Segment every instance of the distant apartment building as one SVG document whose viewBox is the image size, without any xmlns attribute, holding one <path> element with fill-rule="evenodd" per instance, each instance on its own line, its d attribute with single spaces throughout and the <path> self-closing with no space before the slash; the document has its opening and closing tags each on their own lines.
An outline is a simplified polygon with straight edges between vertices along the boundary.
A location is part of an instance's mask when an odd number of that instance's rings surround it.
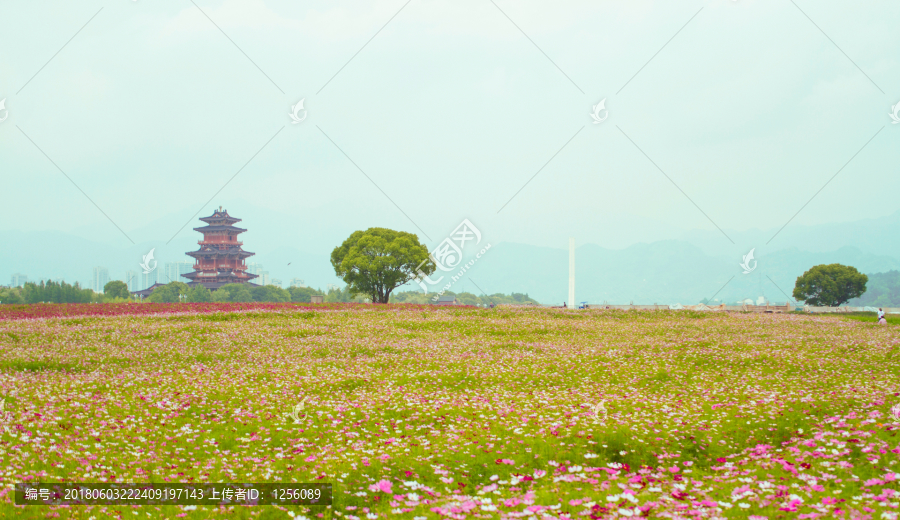
<svg viewBox="0 0 900 520">
<path fill-rule="evenodd" d="M 140 291 L 146 289 L 157 283 L 158 283 L 158 276 L 161 270 L 160 269 L 156 269 L 148 273 L 141 271 L 138 275 L 140 287 Z"/>
<path fill-rule="evenodd" d="M 133 270 L 129 270 L 125 272 L 125 282 L 130 292 L 141 290 L 139 273 Z"/>
<path fill-rule="evenodd" d="M 247 263 L 247 272 L 258 276 L 259 277 L 252 282 L 263 286 L 272 284 L 272 279 L 271 279 L 269 271 L 265 270 L 263 264 L 253 263 Z"/>
<path fill-rule="evenodd" d="M 109 277 L 108 270 L 104 267 L 95 267 L 93 270 L 93 274 L 92 279 L 91 288 L 94 292 L 98 293 L 102 293 L 105 285 L 109 282 Z"/>
<path fill-rule="evenodd" d="M 269 284 L 267 285 L 272 285 L 277 287 L 282 288 L 282 280 L 273 278 L 269 280 Z"/>
<path fill-rule="evenodd" d="M 297 278 L 292 278 L 289 283 L 289 287 L 296 287 L 305 288 L 306 286 L 304 280 Z"/>
<path fill-rule="evenodd" d="M 10 287 L 20 287 L 24 286 L 24 284 L 28 282 L 28 277 L 25 275 L 20 273 L 16 273 L 11 276 Z"/>
<path fill-rule="evenodd" d="M 182 277 L 183 274 L 190 273 L 194 271 L 192 262 L 183 261 L 181 262 L 169 262 L 165 264 L 163 273 L 164 275 L 163 280 L 158 281 L 161 283 L 178 282 L 187 283 L 191 281 L 187 278 Z"/>
</svg>

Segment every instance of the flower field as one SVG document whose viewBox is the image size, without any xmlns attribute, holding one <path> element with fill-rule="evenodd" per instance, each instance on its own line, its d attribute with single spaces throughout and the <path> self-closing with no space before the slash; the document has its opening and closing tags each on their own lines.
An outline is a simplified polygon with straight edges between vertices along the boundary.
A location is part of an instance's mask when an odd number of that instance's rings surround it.
<svg viewBox="0 0 900 520">
<path fill-rule="evenodd" d="M 897 518 L 900 503 L 900 421 L 890 410 L 900 403 L 900 328 L 830 316 L 496 308 L 492 309 L 349 305 L 231 304 L 87 305 L 30 306 L 0 311 L 0 384 L 4 406 L 0 420 L 0 518 L 334 518 L 345 519 L 584 518 Z M 22 482 L 332 482 L 335 490 L 334 507 L 88 506 L 15 506 L 10 486 Z"/>
</svg>

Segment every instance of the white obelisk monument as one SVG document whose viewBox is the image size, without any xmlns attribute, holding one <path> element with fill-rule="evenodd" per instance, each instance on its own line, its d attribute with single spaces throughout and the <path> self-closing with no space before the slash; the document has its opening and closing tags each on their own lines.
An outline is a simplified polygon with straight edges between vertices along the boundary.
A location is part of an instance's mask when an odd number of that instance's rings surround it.
<svg viewBox="0 0 900 520">
<path fill-rule="evenodd" d="M 576 308 L 575 297 L 575 239 L 570 237 L 569 242 L 569 282 L 568 305 L 569 308 Z"/>
</svg>

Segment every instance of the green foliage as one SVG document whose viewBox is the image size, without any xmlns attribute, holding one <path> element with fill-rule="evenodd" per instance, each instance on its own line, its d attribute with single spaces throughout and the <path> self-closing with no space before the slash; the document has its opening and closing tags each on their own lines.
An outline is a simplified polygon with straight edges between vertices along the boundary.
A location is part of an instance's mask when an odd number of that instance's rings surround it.
<svg viewBox="0 0 900 520">
<path fill-rule="evenodd" d="M 248 287 L 243 284 L 228 284 L 221 287 L 214 292 L 212 297 L 212 301 L 221 302 L 249 302 L 253 301 L 253 297 Z"/>
<path fill-rule="evenodd" d="M 179 301 L 177 289 L 170 287 L 166 285 L 156 287 L 148 298 L 148 301 L 152 303 L 173 303 Z"/>
<path fill-rule="evenodd" d="M 878 321 L 877 314 L 876 312 L 853 312 L 851 313 L 840 313 L 838 317 L 845 319 L 856 321 L 875 323 Z M 900 315 L 892 314 L 886 314 L 884 317 L 886 322 L 891 325 L 900 325 Z"/>
<path fill-rule="evenodd" d="M 290 287 L 288 291 L 290 295 L 290 301 L 308 303 L 311 301 L 311 296 L 316 295 L 324 295 L 324 293 L 320 290 L 313 289 L 308 287 Z"/>
<path fill-rule="evenodd" d="M 893 270 L 883 273 L 877 273 L 868 275 L 869 279 L 866 292 L 857 299 L 851 300 L 851 305 L 856 306 L 889 307 L 896 307 L 900 306 L 900 271 Z"/>
<path fill-rule="evenodd" d="M 287 302 L 291 301 L 291 296 L 288 291 L 273 285 L 268 285 L 266 286 L 251 287 L 250 292 L 254 302 Z"/>
<path fill-rule="evenodd" d="M 175 281 L 167 284 L 168 287 L 170 287 L 177 292 L 178 295 L 186 295 L 190 289 L 188 285 L 182 282 Z"/>
<path fill-rule="evenodd" d="M 104 287 L 103 291 L 106 296 L 110 298 L 121 298 L 128 299 L 131 295 L 125 282 L 116 280 L 107 283 Z"/>
<path fill-rule="evenodd" d="M 42 302 L 61 303 L 90 303 L 94 297 L 94 293 L 89 289 L 82 289 L 77 282 L 73 286 L 63 282 L 59 283 L 48 280 L 46 283 L 42 281 L 38 284 L 29 282 L 25 284 L 21 291 L 21 296 L 25 303 L 29 304 Z"/>
<path fill-rule="evenodd" d="M 413 280 L 420 269 L 425 275 L 433 273 L 436 267 L 430 262 L 427 248 L 420 243 L 416 235 L 383 228 L 370 228 L 365 231 L 356 231 L 340 246 L 334 249 L 331 255 L 331 262 L 337 275 L 347 283 L 352 294 L 368 294 L 374 303 L 388 303 L 392 290 Z"/>
<path fill-rule="evenodd" d="M 74 371 L 80 371 L 76 365 L 71 363 L 61 363 L 54 360 L 24 360 L 14 359 L 0 361 L 0 370 L 17 372 L 26 371 L 36 372 L 41 371 L 57 371 L 61 372 Z"/>
<path fill-rule="evenodd" d="M 10 288 L 0 289 L 0 304 L 23 304 L 24 300 L 22 296 L 22 290 L 17 287 Z"/>
<path fill-rule="evenodd" d="M 173 303 L 183 301 L 180 297 L 188 294 L 190 289 L 185 283 L 179 282 L 171 282 L 163 286 L 156 287 L 148 299 L 151 303 Z"/>
<path fill-rule="evenodd" d="M 212 293 L 204 286 L 198 284 L 188 290 L 187 295 L 186 302 L 208 302 L 212 301 Z"/>
<path fill-rule="evenodd" d="M 856 268 L 839 264 L 822 264 L 812 268 L 797 279 L 793 293 L 793 297 L 814 306 L 839 306 L 854 298 L 858 297 L 866 291 L 867 275 L 858 272 Z"/>
<path fill-rule="evenodd" d="M 324 300 L 326 303 L 339 302 L 348 302 L 365 303 L 371 301 L 368 297 L 360 294 L 353 294 L 351 291 L 349 286 L 346 286 L 342 289 L 337 289 L 333 288 L 329 290 Z"/>
<path fill-rule="evenodd" d="M 481 306 L 485 306 L 505 304 L 531 304 L 540 305 L 537 301 L 531 298 L 526 294 L 518 293 L 514 293 L 507 295 L 500 293 L 478 296 L 468 292 L 456 293 L 450 291 L 446 291 L 443 296 L 455 296 L 458 302 L 464 305 Z M 433 304 L 435 301 L 436 293 L 430 293 L 426 294 L 418 291 L 405 291 L 391 295 L 391 303 Z"/>
</svg>

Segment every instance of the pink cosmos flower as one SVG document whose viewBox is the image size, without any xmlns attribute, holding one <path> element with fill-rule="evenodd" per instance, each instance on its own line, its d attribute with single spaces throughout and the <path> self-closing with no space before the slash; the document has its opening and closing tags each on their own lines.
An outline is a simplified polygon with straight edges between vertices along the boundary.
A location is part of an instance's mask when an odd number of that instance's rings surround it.
<svg viewBox="0 0 900 520">
<path fill-rule="evenodd" d="M 376 483 L 369 486 L 369 490 L 373 492 L 381 492 L 390 494 L 392 491 L 392 484 L 390 481 L 382 479 Z"/>
</svg>

